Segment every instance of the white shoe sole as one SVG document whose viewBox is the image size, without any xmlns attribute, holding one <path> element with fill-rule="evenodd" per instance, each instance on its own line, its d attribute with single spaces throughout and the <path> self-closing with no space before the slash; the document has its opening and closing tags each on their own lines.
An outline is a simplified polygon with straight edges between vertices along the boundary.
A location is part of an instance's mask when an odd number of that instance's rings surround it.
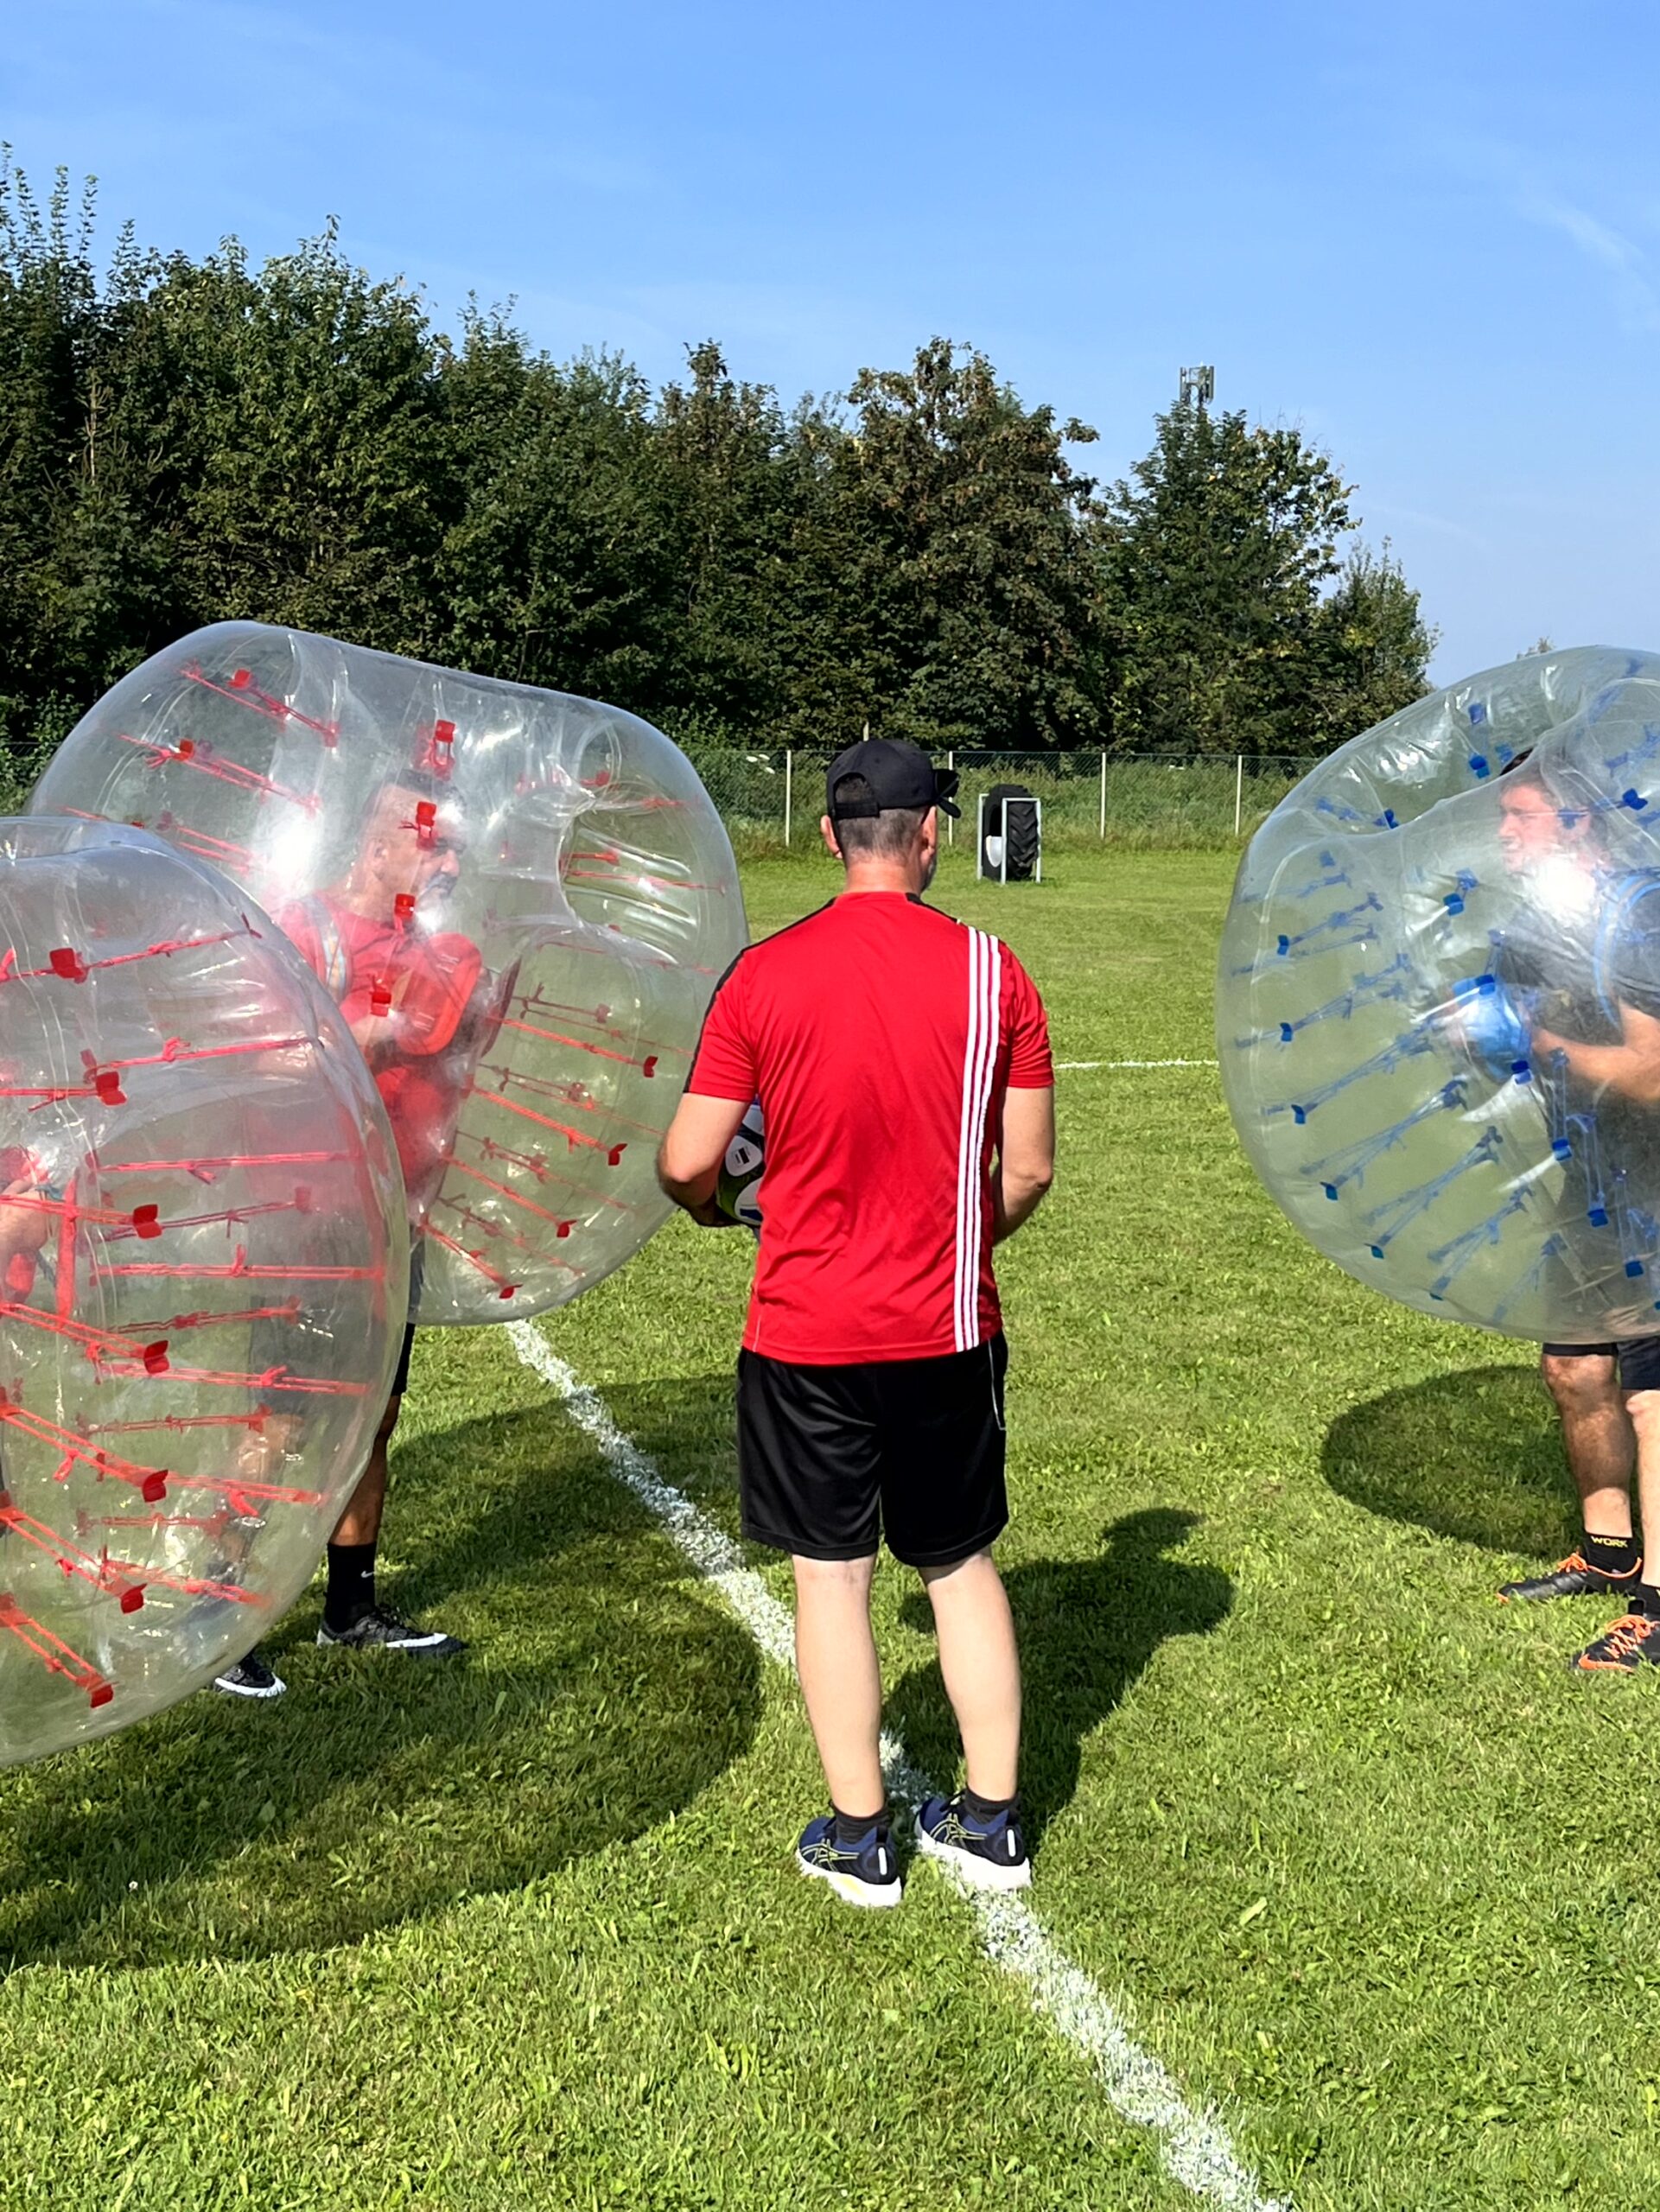
<svg viewBox="0 0 1660 2212">
<path fill-rule="evenodd" d="M 446 1632 L 437 1632 L 392 1643 L 359 1643 L 348 1636 L 335 1636 L 320 1627 L 315 1638 L 317 1645 L 323 1648 L 341 1648 L 359 1651 L 379 1650 L 402 1653 L 417 1657 L 448 1656 L 459 1654 L 442 1648 L 452 1641 Z"/>
<path fill-rule="evenodd" d="M 919 1827 L 916 1834 L 918 1851 L 949 1867 L 956 1876 L 973 1887 L 1008 1893 L 1030 1887 L 1033 1875 L 1029 1859 L 1024 1859 L 1014 1866 L 1002 1866 L 953 1846 L 937 1841 Z"/>
<path fill-rule="evenodd" d="M 212 1687 L 221 1694 L 253 1700 L 270 1701 L 285 1694 L 287 1685 L 281 1678 L 276 1678 L 270 1687 L 253 1687 L 234 1682 L 224 1677 L 214 1678 Z"/>
<path fill-rule="evenodd" d="M 841 1872 L 810 1863 L 798 1852 L 797 1863 L 799 1872 L 808 1878 L 825 1882 L 843 1902 L 861 1909 L 885 1909 L 895 1907 L 902 1901 L 902 1884 L 897 1876 L 887 1885 L 873 1885 Z"/>
</svg>

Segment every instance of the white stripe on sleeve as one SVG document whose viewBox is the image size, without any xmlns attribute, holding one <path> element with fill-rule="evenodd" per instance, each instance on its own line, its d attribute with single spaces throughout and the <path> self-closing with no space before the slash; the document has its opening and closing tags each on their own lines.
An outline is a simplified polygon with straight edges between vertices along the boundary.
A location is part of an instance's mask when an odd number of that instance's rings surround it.
<svg viewBox="0 0 1660 2212">
<path fill-rule="evenodd" d="M 955 1341 L 957 1351 L 973 1349 L 980 1341 L 979 1295 L 984 1224 L 982 1163 L 1000 1038 L 1002 948 L 998 940 L 977 931 L 969 931 L 969 1024 L 959 1149 L 955 1293 Z"/>
</svg>

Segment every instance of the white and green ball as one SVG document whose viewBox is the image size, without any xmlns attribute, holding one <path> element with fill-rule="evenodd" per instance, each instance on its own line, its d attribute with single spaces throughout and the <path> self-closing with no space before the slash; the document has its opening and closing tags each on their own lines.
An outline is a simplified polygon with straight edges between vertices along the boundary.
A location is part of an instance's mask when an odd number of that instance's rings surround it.
<svg viewBox="0 0 1660 2212">
<path fill-rule="evenodd" d="M 764 1128 L 760 1104 L 757 1102 L 749 1106 L 738 1129 L 728 1145 L 717 1185 L 716 1205 L 721 1212 L 759 1234 L 761 1224 L 760 1191 L 764 1167 Z"/>
</svg>

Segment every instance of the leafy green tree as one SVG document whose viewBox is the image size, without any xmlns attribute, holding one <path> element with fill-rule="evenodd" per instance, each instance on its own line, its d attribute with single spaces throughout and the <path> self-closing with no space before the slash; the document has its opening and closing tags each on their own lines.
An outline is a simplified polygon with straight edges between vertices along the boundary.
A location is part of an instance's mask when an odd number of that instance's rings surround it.
<svg viewBox="0 0 1660 2212">
<path fill-rule="evenodd" d="M 60 735 L 86 698 L 129 665 L 129 635 L 154 596 L 162 595 L 163 552 L 147 514 L 119 423 L 119 380 L 107 359 L 108 318 L 91 254 L 92 188 L 75 208 L 62 171 L 43 209 L 4 149 L 0 149 L 0 563 L 8 582 L 0 606 L 0 734 L 11 750 L 32 753 L 35 738 Z M 137 260 L 126 233 L 118 249 L 114 282 L 124 296 Z"/>
<path fill-rule="evenodd" d="M 983 354 L 936 338 L 919 350 L 910 372 L 862 371 L 849 395 L 858 416 L 852 435 L 833 459 L 836 541 L 844 559 L 837 655 L 847 673 L 843 727 L 850 736 L 860 723 L 932 744 L 1026 749 L 1091 742 L 1100 725 L 1092 653 L 1099 582 L 1083 524 L 1092 512 L 1093 481 L 1072 470 L 1063 446 L 1092 440 L 1096 433 L 1074 420 L 1060 424 L 1049 407 L 1025 408 Z"/>
<path fill-rule="evenodd" d="M 693 726 L 746 736 L 776 729 L 787 711 L 786 674 L 780 639 L 788 624 L 781 602 L 791 587 L 799 484 L 790 461 L 791 431 L 773 388 L 733 379 L 718 344 L 710 339 L 688 350 L 689 383 L 665 385 L 655 410 L 656 457 L 672 541 L 673 662 L 667 679 L 679 712 Z"/>
<path fill-rule="evenodd" d="M 1361 544 L 1350 553 L 1333 590 L 1320 603 L 1312 640 L 1311 722 L 1315 750 L 1326 750 L 1370 728 L 1423 696 L 1428 687 L 1426 670 L 1437 640 L 1421 614 L 1420 594 L 1409 586 L 1386 543 L 1379 554 Z"/>
<path fill-rule="evenodd" d="M 153 459 L 148 497 L 170 536 L 181 597 L 196 622 L 237 616 L 334 632 L 392 652 L 429 652 L 436 639 L 439 556 L 463 504 L 441 381 L 448 342 L 433 333 L 420 300 L 399 283 L 374 283 L 341 256 L 333 230 L 253 271 L 234 240 L 200 264 L 177 255 L 156 267 L 117 357 L 130 435 L 147 437 Z"/>
<path fill-rule="evenodd" d="M 614 355 L 586 357 L 564 368 L 531 353 L 500 315 L 469 315 L 461 351 L 446 364 L 443 383 L 462 487 L 461 512 L 448 534 L 435 594 L 438 658 L 506 677 L 608 698 L 650 715 L 670 696 L 664 675 L 671 656 L 671 551 L 655 460 L 647 389 L 637 372 Z"/>
<path fill-rule="evenodd" d="M 287 624 L 613 700 L 652 715 L 690 743 L 840 747 L 868 726 L 940 747 L 1297 751 L 1338 740 L 1417 694 L 1431 642 L 1415 595 L 1389 553 L 1337 555 L 1351 524 L 1348 486 L 1297 435 L 1184 406 L 1160 419 L 1155 449 L 1105 500 L 1067 455 L 1094 432 L 1020 400 L 981 353 L 933 339 L 906 370 L 862 370 L 844 402 L 782 404 L 772 388 L 736 379 L 713 340 L 689 349 L 687 373 L 654 397 L 633 366 L 608 353 L 559 365 L 530 348 L 504 313 L 470 309 L 453 341 L 405 284 L 375 281 L 344 257 L 334 230 L 256 268 L 234 239 L 205 258 L 140 251 L 124 232 L 105 270 L 92 260 L 91 187 L 77 203 L 62 173 L 42 206 L 3 151 L 0 159 L 0 746 L 25 781 L 35 752 L 145 653 L 194 626 L 232 616 Z"/>
<path fill-rule="evenodd" d="M 1349 486 L 1296 429 L 1250 425 L 1243 413 L 1215 414 L 1186 401 L 1158 417 L 1155 447 L 1110 497 L 1102 541 L 1111 691 L 1111 743 L 1123 751 L 1302 753 L 1328 743 L 1351 712 L 1342 686 L 1345 675 L 1364 692 L 1392 696 L 1404 680 L 1421 683 L 1421 652 L 1415 679 L 1402 675 L 1412 655 L 1416 604 L 1392 563 L 1364 558 L 1345 575 L 1338 547 L 1352 526 Z M 1329 611 L 1326 587 L 1343 578 Z M 1377 673 L 1380 650 L 1389 665 L 1386 679 Z"/>
</svg>

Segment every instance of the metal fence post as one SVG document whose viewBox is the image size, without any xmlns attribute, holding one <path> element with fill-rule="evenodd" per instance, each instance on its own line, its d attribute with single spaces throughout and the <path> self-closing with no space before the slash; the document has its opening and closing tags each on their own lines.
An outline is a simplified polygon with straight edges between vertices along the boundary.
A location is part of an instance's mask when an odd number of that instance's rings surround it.
<svg viewBox="0 0 1660 2212">
<path fill-rule="evenodd" d="M 1235 817 L 1234 824 L 1234 833 L 1237 838 L 1240 833 L 1242 823 L 1243 756 L 1240 755 L 1237 757 Z"/>
<path fill-rule="evenodd" d="M 1103 747 L 1101 758 L 1099 806 L 1099 836 L 1102 842 L 1105 842 L 1106 830 L 1107 789 L 1107 752 Z"/>
<path fill-rule="evenodd" d="M 792 841 L 792 771 L 793 750 L 786 749 L 785 758 L 784 804 L 784 840 L 787 849 Z"/>
<path fill-rule="evenodd" d="M 954 845 L 954 832 L 955 823 L 953 817 L 946 816 L 946 831 L 948 846 Z M 954 771 L 955 766 L 954 748 L 948 751 L 947 762 L 948 770 Z"/>
</svg>

